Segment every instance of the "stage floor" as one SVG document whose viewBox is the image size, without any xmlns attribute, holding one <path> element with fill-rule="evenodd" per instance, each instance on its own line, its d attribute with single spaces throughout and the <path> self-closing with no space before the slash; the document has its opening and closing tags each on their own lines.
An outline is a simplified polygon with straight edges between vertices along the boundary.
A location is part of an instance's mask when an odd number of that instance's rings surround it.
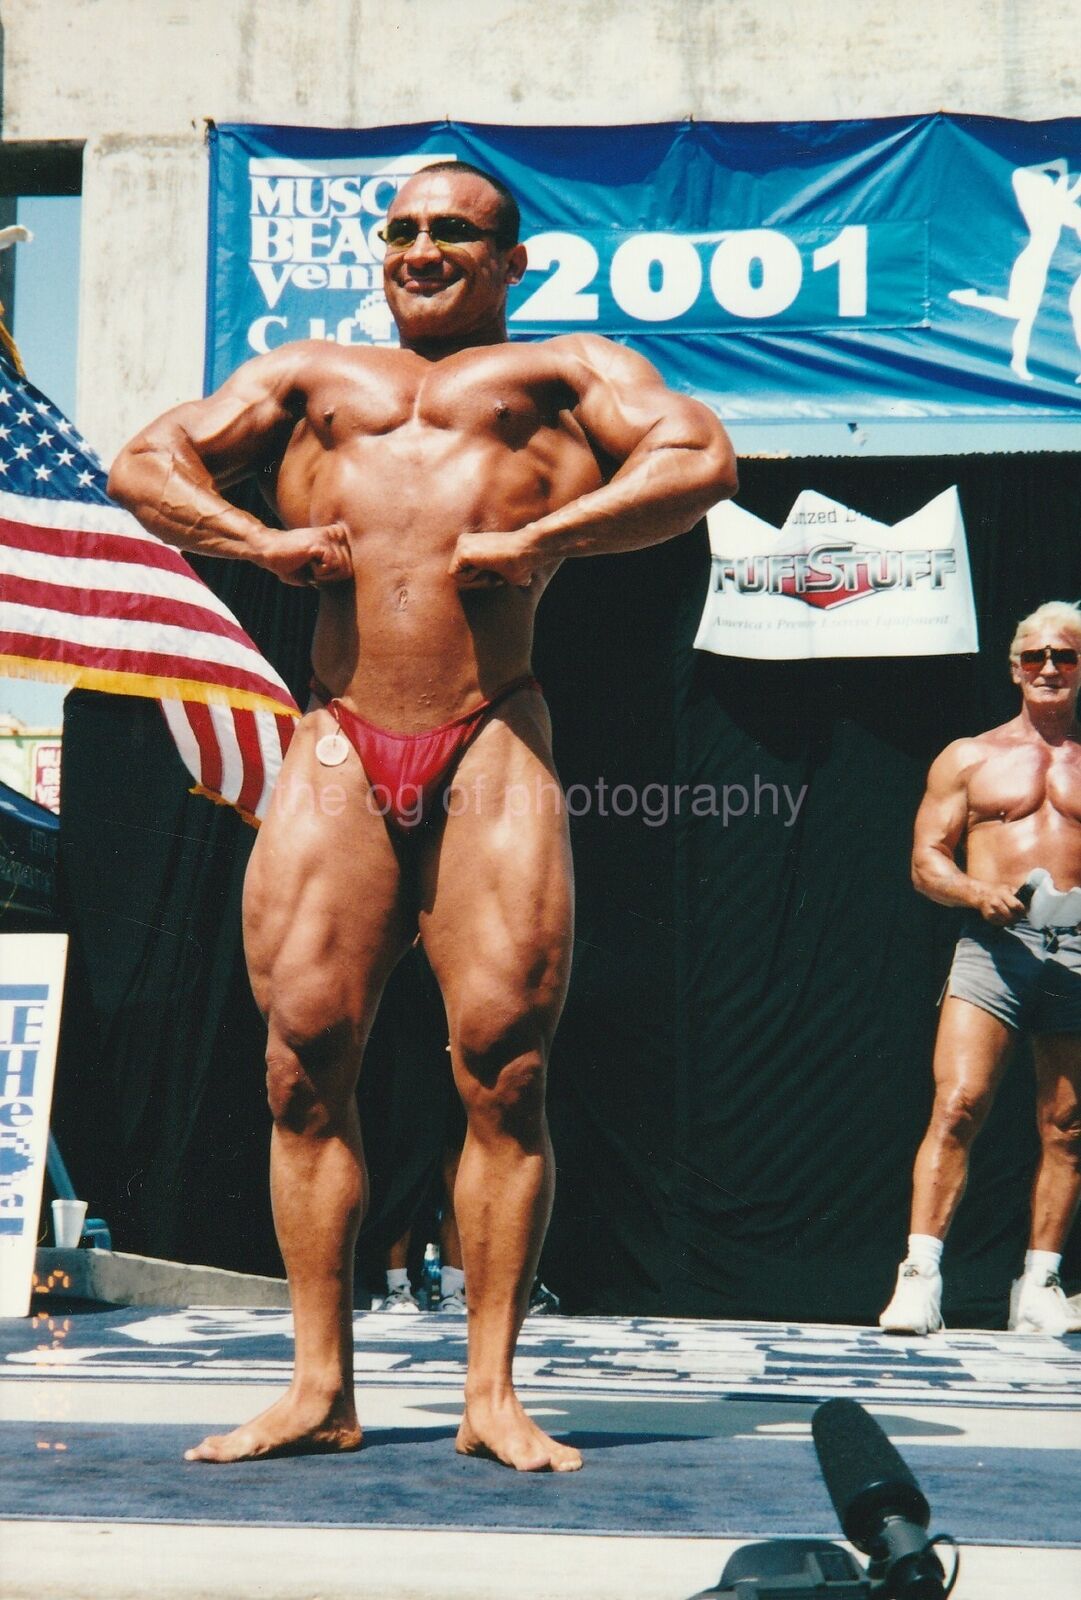
<svg viewBox="0 0 1081 1600">
<path fill-rule="evenodd" d="M 464 1369 L 464 1324 L 454 1317 L 357 1313 L 354 1330 L 367 1446 L 357 1455 L 213 1467 L 182 1462 L 186 1445 L 252 1415 L 278 1393 L 292 1361 L 291 1320 L 281 1310 L 85 1310 L 0 1324 L 0 1512 L 4 1600 L 125 1600 L 137 1596 L 262 1600 L 447 1596 L 681 1600 L 716 1582 L 730 1551 L 755 1537 L 840 1536 L 810 1441 L 810 1418 L 818 1402 L 842 1394 L 866 1404 L 915 1472 L 932 1506 L 932 1531 L 951 1531 L 963 1546 L 959 1600 L 1081 1600 L 1081 1336 L 1060 1339 L 955 1330 L 926 1340 L 896 1339 L 859 1328 L 743 1323 L 544 1317 L 526 1323 L 516 1373 L 527 1406 L 550 1431 L 581 1446 L 587 1461 L 582 1474 L 532 1477 L 455 1455 L 453 1441 Z"/>
</svg>

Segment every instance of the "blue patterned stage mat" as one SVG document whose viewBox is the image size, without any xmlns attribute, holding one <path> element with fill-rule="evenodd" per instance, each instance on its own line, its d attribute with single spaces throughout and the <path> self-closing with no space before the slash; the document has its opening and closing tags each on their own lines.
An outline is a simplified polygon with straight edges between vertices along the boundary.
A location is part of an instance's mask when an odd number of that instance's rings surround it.
<svg viewBox="0 0 1081 1600">
<path fill-rule="evenodd" d="M 213 1467 L 182 1461 L 183 1448 L 224 1425 L 212 1398 L 227 1385 L 277 1385 L 291 1369 L 293 1346 L 290 1314 L 271 1310 L 129 1308 L 0 1321 L 0 1382 L 21 1393 L 21 1379 L 40 1383 L 49 1420 L 7 1422 L 0 1447 L 0 1519 L 523 1531 L 749 1538 L 786 1534 L 837 1537 L 838 1529 L 806 1430 L 814 1403 L 849 1394 L 873 1406 L 929 1495 L 935 1525 L 967 1543 L 1081 1546 L 1081 1450 L 1062 1445 L 1081 1406 L 1081 1340 L 960 1331 L 921 1340 L 896 1339 L 862 1328 L 638 1319 L 536 1318 L 526 1322 L 515 1368 L 520 1391 L 548 1428 L 585 1450 L 588 1465 L 581 1474 L 533 1477 L 454 1453 L 464 1373 L 465 1323 L 442 1316 L 359 1313 L 354 1322 L 360 1387 L 400 1397 L 400 1425 L 369 1428 L 361 1453 Z M 96 1392 L 94 1416 L 109 1415 L 108 1394 L 121 1398 L 133 1387 L 161 1391 L 161 1421 L 91 1421 L 67 1400 Z M 168 1410 L 180 1387 L 187 1395 L 186 1417 L 207 1401 L 207 1422 L 178 1425 Z M 1010 1424 L 992 1435 L 959 1427 L 958 1407 L 975 1420 L 993 1413 Z M 1048 1449 L 1038 1432 L 1041 1413 L 1058 1446 Z M 759 1402 L 757 1421 L 747 1421 L 746 1402 Z"/>
<path fill-rule="evenodd" d="M 553 1392 L 610 1398 L 798 1399 L 809 1403 L 844 1394 L 866 1400 L 1081 1409 L 1081 1334 L 1062 1339 L 979 1331 L 953 1331 L 923 1339 L 895 1338 L 867 1328 L 679 1320 L 542 1317 L 526 1321 L 515 1366 L 517 1384 L 533 1395 Z M 291 1316 L 287 1311 L 198 1308 L 158 1311 L 129 1309 L 0 1321 L 0 1378 L 28 1377 L 266 1383 L 289 1372 L 293 1349 Z M 358 1383 L 461 1391 L 465 1352 L 465 1325 L 438 1315 L 408 1317 L 358 1312 L 354 1324 Z"/>
<path fill-rule="evenodd" d="M 0 1517 L 68 1521 L 391 1528 L 747 1538 L 783 1535 L 840 1536 L 810 1442 L 555 1431 L 583 1449 L 587 1466 L 578 1474 L 515 1474 L 491 1462 L 461 1457 L 454 1452 L 454 1426 L 371 1431 L 361 1453 L 208 1467 L 182 1461 L 182 1450 L 207 1429 L 149 1424 L 113 1424 L 9 1423 L 0 1460 Z M 935 1448 L 906 1444 L 904 1454 L 933 1506 L 933 1531 L 948 1530 L 962 1543 L 1078 1545 L 1077 1508 L 1081 1501 L 1081 1463 L 1076 1452 L 1057 1450 Z"/>
</svg>

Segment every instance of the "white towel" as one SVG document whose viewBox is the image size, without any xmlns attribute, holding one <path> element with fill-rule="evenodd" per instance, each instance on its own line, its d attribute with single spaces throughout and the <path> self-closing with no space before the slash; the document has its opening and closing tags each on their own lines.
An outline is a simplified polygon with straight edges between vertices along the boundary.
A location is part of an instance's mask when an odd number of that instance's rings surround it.
<svg viewBox="0 0 1081 1600">
<path fill-rule="evenodd" d="M 1065 928 L 1078 926 L 1081 922 L 1081 886 L 1062 891 L 1056 888 L 1048 871 L 1041 867 L 1030 872 L 1022 886 L 1032 890 L 1027 910 L 1027 919 L 1036 928 Z"/>
</svg>

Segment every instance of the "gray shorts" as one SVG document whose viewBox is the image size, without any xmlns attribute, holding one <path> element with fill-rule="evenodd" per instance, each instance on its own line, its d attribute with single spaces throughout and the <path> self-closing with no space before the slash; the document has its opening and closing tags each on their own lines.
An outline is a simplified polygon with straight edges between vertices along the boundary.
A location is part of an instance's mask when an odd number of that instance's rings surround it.
<svg viewBox="0 0 1081 1600">
<path fill-rule="evenodd" d="M 1081 1033 L 1081 933 L 1075 930 L 1039 930 L 1023 919 L 1007 927 L 995 927 L 980 919 L 970 923 L 958 941 L 945 992 L 976 1005 L 1012 1029 L 1039 1034 Z"/>
</svg>

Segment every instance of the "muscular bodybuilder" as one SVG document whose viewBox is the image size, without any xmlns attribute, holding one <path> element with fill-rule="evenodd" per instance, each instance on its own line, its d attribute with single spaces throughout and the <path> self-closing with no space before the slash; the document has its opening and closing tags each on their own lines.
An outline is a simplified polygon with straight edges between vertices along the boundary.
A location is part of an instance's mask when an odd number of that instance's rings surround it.
<svg viewBox="0 0 1081 1600">
<path fill-rule="evenodd" d="M 1075 717 L 1081 678 L 1081 609 L 1052 601 L 1020 622 L 1010 650 L 1011 674 L 1022 695 L 1019 715 L 1000 727 L 949 745 L 933 764 L 915 826 L 913 873 L 916 887 L 940 904 L 967 908 L 971 916 L 957 947 L 941 1011 L 934 1057 L 935 1098 L 931 1122 L 916 1157 L 908 1257 L 899 1270 L 895 1294 L 878 1321 L 889 1332 L 926 1334 L 942 1327 L 940 1260 L 943 1242 L 964 1190 L 971 1145 L 986 1117 L 1018 1032 L 1031 1035 L 1035 1062 L 1041 1154 L 1032 1193 L 1030 1240 L 1024 1270 L 1012 1288 L 1009 1324 L 1015 1330 L 1061 1334 L 1081 1327 L 1058 1279 L 1061 1254 L 1081 1197 L 1081 775 L 1081 734 Z M 955 859 L 963 846 L 964 867 Z"/>
<path fill-rule="evenodd" d="M 361 1441 L 352 1387 L 352 1257 L 367 1190 L 354 1090 L 366 1039 L 386 978 L 418 930 L 446 1002 L 453 1069 L 469 1122 L 454 1196 L 469 1285 L 469 1360 L 458 1448 L 528 1470 L 578 1468 L 578 1452 L 549 1438 L 526 1414 L 512 1388 L 511 1363 L 553 1197 L 553 1165 L 544 1111 L 545 1065 L 566 989 L 572 938 L 572 880 L 567 828 L 552 764 L 548 712 L 530 666 L 534 611 L 562 559 L 643 548 L 687 531 L 736 481 L 726 432 L 704 405 L 669 390 L 646 360 L 588 333 L 513 345 L 506 337 L 505 297 L 527 268 L 514 199 L 499 181 L 462 165 L 439 163 L 410 178 L 391 205 L 385 230 L 385 291 L 402 343 L 397 350 L 296 342 L 246 364 L 211 398 L 172 410 L 130 443 L 112 469 L 111 490 L 154 534 L 189 551 L 248 560 L 321 593 L 312 662 L 321 705 L 301 721 L 251 859 L 244 896 L 245 946 L 255 997 L 268 1022 L 272 1205 L 294 1305 L 297 1359 L 289 1392 L 254 1420 L 189 1452 L 191 1459 L 226 1461 L 299 1451 L 355 1449 Z M 282 532 L 231 506 L 219 492 L 239 476 L 259 473 L 271 485 Z"/>
</svg>

